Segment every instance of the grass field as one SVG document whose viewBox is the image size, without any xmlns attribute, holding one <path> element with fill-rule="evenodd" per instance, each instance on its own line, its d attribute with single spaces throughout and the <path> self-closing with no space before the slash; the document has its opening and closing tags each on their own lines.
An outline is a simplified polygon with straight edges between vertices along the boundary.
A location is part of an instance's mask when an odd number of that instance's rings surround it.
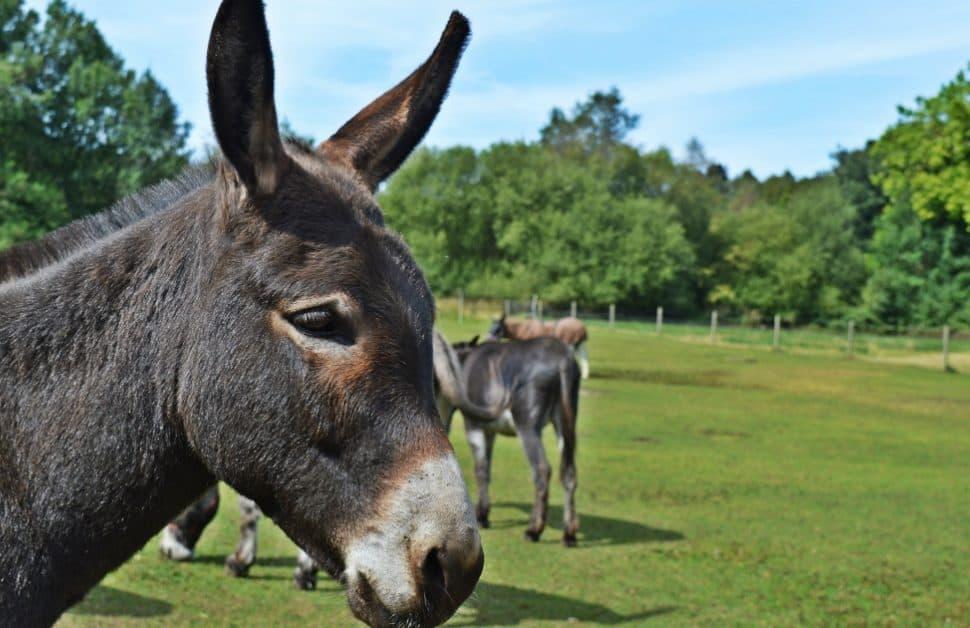
<svg viewBox="0 0 970 628">
<path fill-rule="evenodd" d="M 566 549 L 560 545 L 561 489 L 555 484 L 551 496 L 551 527 L 538 545 L 522 540 L 532 493 L 528 469 L 517 441 L 504 437 L 496 446 L 492 491 L 492 528 L 483 532 L 487 564 L 477 592 L 450 625 L 540 626 L 598 624 L 653 625 L 970 625 L 970 376 L 827 355 L 810 355 L 684 342 L 620 327 L 613 331 L 595 328 L 590 346 L 593 376 L 584 386 L 580 404 L 579 476 L 580 548 Z M 247 580 L 233 580 L 223 574 L 222 559 L 233 548 L 238 518 L 230 491 L 224 488 L 223 510 L 200 544 L 194 564 L 173 564 L 160 559 L 155 539 L 62 619 L 61 626 L 166 625 L 348 625 L 352 620 L 338 584 L 324 579 L 313 593 L 297 592 L 289 582 L 296 550 L 272 524 L 262 527 L 261 559 Z M 444 323 L 452 341 L 483 331 L 484 322 Z M 459 420 L 451 436 L 469 481 L 470 460 Z M 551 429 L 545 441 L 551 457 L 555 451 Z"/>
</svg>

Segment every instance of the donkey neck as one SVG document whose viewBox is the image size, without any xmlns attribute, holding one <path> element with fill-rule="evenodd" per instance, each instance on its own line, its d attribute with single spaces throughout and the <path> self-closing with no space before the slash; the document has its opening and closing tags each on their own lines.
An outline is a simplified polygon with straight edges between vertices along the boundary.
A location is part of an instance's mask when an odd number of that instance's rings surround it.
<svg viewBox="0 0 970 628">
<path fill-rule="evenodd" d="M 195 288 L 208 273 L 202 251 L 208 238 L 208 213 L 197 208 L 211 206 L 211 189 L 201 188 L 175 206 L 126 227 L 28 277 L 0 285 L 0 469 L 0 617 L 47 624 L 138 549 L 180 509 L 215 480 L 188 448 L 176 404 L 183 329 L 193 309 Z"/>
</svg>

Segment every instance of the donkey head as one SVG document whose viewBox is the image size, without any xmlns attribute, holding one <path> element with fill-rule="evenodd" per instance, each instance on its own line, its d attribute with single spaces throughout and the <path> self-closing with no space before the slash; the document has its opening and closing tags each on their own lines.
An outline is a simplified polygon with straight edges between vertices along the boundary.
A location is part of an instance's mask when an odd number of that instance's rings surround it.
<svg viewBox="0 0 970 628">
<path fill-rule="evenodd" d="M 507 336 L 506 321 L 506 317 L 504 314 L 498 319 L 493 321 L 489 329 L 487 337 L 494 340 L 503 338 Z"/>
<path fill-rule="evenodd" d="M 210 113 L 223 156 L 213 193 L 216 215 L 210 222 L 211 275 L 202 279 L 194 328 L 188 330 L 179 398 L 190 445 L 213 474 L 253 499 L 303 548 L 345 583 L 352 612 L 371 625 L 432 625 L 446 620 L 472 591 L 484 566 L 480 538 L 454 453 L 437 417 L 432 382 L 432 329 L 435 306 L 422 274 L 401 239 L 386 228 L 372 192 L 410 154 L 436 116 L 469 35 L 468 20 L 454 12 L 437 47 L 426 62 L 402 82 L 370 104 L 316 149 L 291 145 L 280 138 L 274 101 L 272 53 L 261 0 L 225 0 L 218 11 L 208 48 L 207 69 Z"/>
</svg>

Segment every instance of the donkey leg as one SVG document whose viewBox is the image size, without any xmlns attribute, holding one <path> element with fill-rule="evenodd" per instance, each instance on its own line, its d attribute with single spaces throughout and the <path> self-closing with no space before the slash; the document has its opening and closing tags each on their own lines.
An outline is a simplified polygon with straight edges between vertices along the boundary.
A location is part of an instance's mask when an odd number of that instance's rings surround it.
<svg viewBox="0 0 970 628">
<path fill-rule="evenodd" d="M 465 424 L 466 430 L 466 437 L 474 459 L 476 482 L 478 486 L 478 501 L 476 507 L 476 516 L 480 526 L 487 529 L 490 525 L 489 518 L 490 505 L 489 492 L 491 459 L 495 440 L 495 433 L 486 430 L 466 420 Z"/>
<path fill-rule="evenodd" d="M 541 439 L 541 426 L 534 429 L 525 429 L 520 432 L 523 448 L 532 468 L 533 481 L 535 488 L 535 497 L 529 526 L 525 533 L 526 537 L 533 541 L 538 541 L 545 527 L 548 505 L 549 483 L 551 475 L 551 468 L 546 458 Z"/>
<path fill-rule="evenodd" d="M 227 573 L 235 577 L 245 577 L 256 558 L 258 543 L 258 524 L 261 514 L 259 508 L 253 500 L 239 495 L 239 507 L 242 521 L 240 527 L 240 540 L 235 552 L 227 557 L 225 563 Z"/>
<path fill-rule="evenodd" d="M 577 473 L 575 459 L 576 442 L 575 425 L 564 425 L 559 439 L 559 445 L 561 457 L 560 477 L 564 490 L 563 533 L 563 543 L 568 547 L 574 547 L 577 543 L 576 536 L 579 527 L 579 523 L 575 505 L 575 493 L 577 486 Z"/>
<path fill-rule="evenodd" d="M 297 566 L 294 572 L 294 582 L 297 588 L 308 591 L 316 588 L 317 581 L 318 565 L 308 554 L 301 549 L 297 558 Z"/>
<path fill-rule="evenodd" d="M 218 511 L 219 501 L 218 485 L 213 485 L 202 494 L 194 503 L 189 506 L 174 520 L 163 529 L 160 547 L 161 553 L 168 558 L 177 561 L 188 561 L 194 556 L 194 548 L 205 528 Z"/>
</svg>

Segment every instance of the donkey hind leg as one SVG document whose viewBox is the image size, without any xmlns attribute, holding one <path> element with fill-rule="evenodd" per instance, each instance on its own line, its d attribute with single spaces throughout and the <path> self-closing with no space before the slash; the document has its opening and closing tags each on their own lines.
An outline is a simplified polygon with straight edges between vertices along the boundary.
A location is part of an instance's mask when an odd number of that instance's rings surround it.
<svg viewBox="0 0 970 628">
<path fill-rule="evenodd" d="M 294 572 L 294 583 L 298 589 L 310 591 L 316 588 L 317 580 L 317 575 L 319 568 L 316 562 L 305 552 L 301 548 L 297 558 L 297 565 Z"/>
<path fill-rule="evenodd" d="M 168 558 L 177 561 L 188 561 L 193 557 L 196 544 L 205 528 L 218 512 L 219 498 L 218 485 L 214 485 L 208 489 L 193 503 L 163 529 L 160 546 L 161 553 Z"/>
<path fill-rule="evenodd" d="M 525 455 L 528 459 L 532 469 L 532 476 L 535 489 L 534 502 L 529 526 L 525 533 L 526 538 L 535 542 L 539 540 L 545 526 L 548 507 L 549 485 L 551 474 L 551 468 L 546 458 L 541 438 L 542 421 L 538 421 L 519 430 Z"/>
<path fill-rule="evenodd" d="M 245 577 L 256 559 L 258 544 L 258 522 L 261 516 L 261 511 L 253 500 L 240 495 L 238 501 L 241 518 L 240 531 L 240 540 L 235 552 L 226 558 L 225 565 L 227 573 L 235 577 Z"/>
<path fill-rule="evenodd" d="M 580 368 L 582 379 L 589 379 L 589 360 L 587 346 L 587 341 L 583 341 L 576 346 L 575 351 L 575 355 Z"/>
<path fill-rule="evenodd" d="M 575 504 L 575 492 L 578 484 L 575 458 L 576 450 L 576 405 L 573 401 L 570 410 L 563 408 L 556 412 L 554 423 L 556 429 L 561 459 L 560 466 L 560 477 L 564 490 L 563 527 L 563 544 L 568 547 L 575 547 L 577 543 L 576 537 L 579 526 L 579 522 Z M 563 403 L 573 400 L 574 394 L 564 393 Z"/>
<path fill-rule="evenodd" d="M 466 437 L 474 459 L 476 482 L 478 486 L 478 501 L 476 507 L 476 517 L 480 526 L 487 529 L 490 525 L 489 518 L 490 504 L 489 495 L 490 471 L 492 456 L 496 434 L 471 421 L 466 419 L 465 424 Z"/>
</svg>

